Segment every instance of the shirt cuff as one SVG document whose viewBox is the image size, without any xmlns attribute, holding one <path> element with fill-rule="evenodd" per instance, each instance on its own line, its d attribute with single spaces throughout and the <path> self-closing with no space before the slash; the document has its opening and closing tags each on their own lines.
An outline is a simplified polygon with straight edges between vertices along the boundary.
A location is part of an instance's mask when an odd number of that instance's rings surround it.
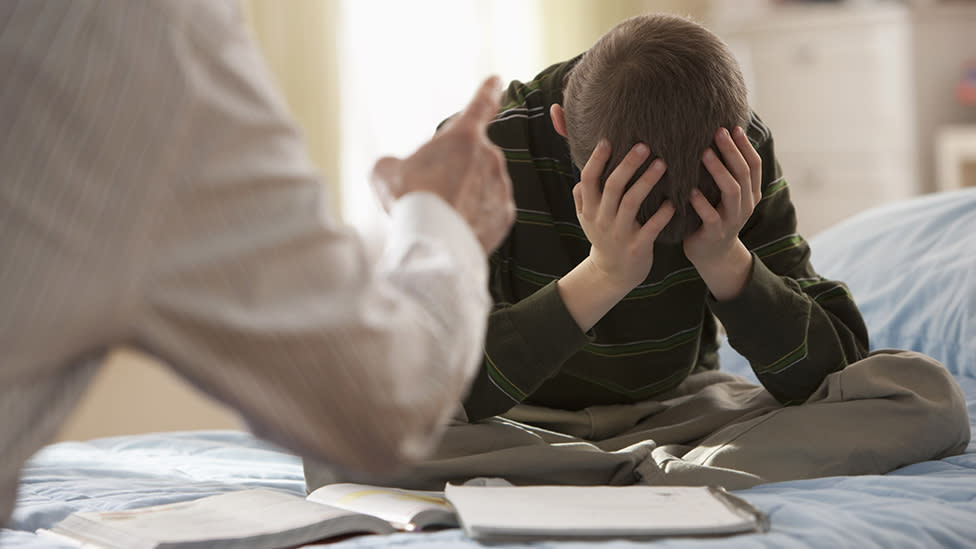
<svg viewBox="0 0 976 549">
<path fill-rule="evenodd" d="M 506 312 L 508 317 L 525 348 L 523 350 L 524 356 L 534 356 L 535 366 L 526 368 L 532 372 L 505 372 L 515 378 L 524 378 L 527 386 L 534 388 L 557 372 L 567 360 L 580 350 L 589 338 L 580 328 L 567 309 L 558 291 L 556 282 L 551 282 L 528 297 L 511 306 Z"/>
<path fill-rule="evenodd" d="M 473 281 L 477 286 L 487 288 L 487 261 L 483 247 L 468 224 L 453 207 L 436 194 L 425 191 L 409 192 L 399 198 L 392 206 L 390 214 L 393 231 L 391 238 L 396 239 L 400 231 L 441 242 L 451 256 L 456 258 L 475 279 Z"/>
<path fill-rule="evenodd" d="M 783 315 L 798 314 L 805 314 L 807 308 L 780 276 L 770 270 L 754 253 L 752 267 L 744 289 L 736 296 L 728 300 L 718 301 L 709 293 L 707 300 L 707 305 L 720 321 L 727 332 L 729 341 L 741 353 L 748 352 L 748 341 L 752 341 L 757 348 L 769 343 L 766 338 L 771 334 L 776 334 L 783 323 Z M 743 343 L 747 344 L 745 348 L 740 347 Z M 758 334 L 751 338 L 749 334 Z"/>
</svg>

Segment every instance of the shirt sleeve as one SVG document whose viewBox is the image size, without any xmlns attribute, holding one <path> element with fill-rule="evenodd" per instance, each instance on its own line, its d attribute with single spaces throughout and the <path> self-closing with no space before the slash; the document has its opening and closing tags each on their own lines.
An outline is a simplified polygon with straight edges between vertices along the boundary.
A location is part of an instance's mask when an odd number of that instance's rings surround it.
<svg viewBox="0 0 976 549">
<path fill-rule="evenodd" d="M 480 361 L 489 301 L 486 262 L 481 246 L 463 219 L 439 197 L 424 193 L 407 194 L 392 207 L 388 240 L 379 260 L 371 262 L 358 235 L 329 216 L 321 183 L 307 157 L 303 143 L 239 19 L 206 9 L 190 18 L 184 33 L 175 28 L 169 35 L 173 66 L 158 61 L 153 73 L 162 80 L 177 80 L 187 98 L 171 116 L 186 121 L 181 132 L 158 138 L 151 147 L 179 150 L 172 177 L 143 212 L 153 225 L 142 260 L 148 266 L 141 277 L 134 344 L 158 356 L 207 393 L 236 408 L 257 434 L 308 457 L 356 470 L 381 471 L 426 454 L 461 398 Z"/>
<path fill-rule="evenodd" d="M 861 315 L 846 286 L 840 281 L 827 280 L 816 273 L 810 262 L 810 248 L 805 239 L 796 232 L 796 212 L 789 195 L 789 188 L 775 157 L 772 136 L 760 119 L 754 115 L 747 134 L 761 156 L 763 169 L 762 199 L 739 236 L 754 256 L 753 268 L 745 289 L 735 299 L 719 302 L 709 296 L 708 305 L 727 331 L 729 343 L 748 360 L 761 383 L 782 403 L 792 404 L 804 402 L 828 375 L 867 355 L 868 349 L 868 334 Z"/>
<path fill-rule="evenodd" d="M 588 339 L 565 307 L 555 282 L 550 283 L 528 297 L 514 304 L 505 293 L 500 282 L 502 268 L 499 263 L 493 261 L 491 290 L 497 302 L 489 318 L 482 368 L 479 371 L 464 402 L 464 408 L 469 420 L 474 421 L 504 413 L 527 398 L 547 380 L 557 374 L 564 363 L 584 346 Z"/>
</svg>

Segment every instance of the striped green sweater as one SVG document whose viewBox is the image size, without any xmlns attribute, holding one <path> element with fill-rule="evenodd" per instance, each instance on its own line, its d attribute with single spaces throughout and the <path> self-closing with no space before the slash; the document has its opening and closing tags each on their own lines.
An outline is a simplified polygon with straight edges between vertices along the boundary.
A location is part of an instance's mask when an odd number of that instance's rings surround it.
<svg viewBox="0 0 976 549">
<path fill-rule="evenodd" d="M 717 318 L 726 331 L 731 345 L 749 360 L 761 383 L 783 404 L 802 403 L 829 374 L 866 355 L 868 335 L 858 310 L 844 284 L 819 277 L 810 264 L 808 244 L 796 231 L 796 219 L 787 184 L 774 157 L 772 135 L 755 115 L 746 131 L 763 159 L 762 200 L 739 235 L 756 260 L 746 288 L 737 298 L 716 302 L 680 246 L 657 245 L 650 275 L 587 333 L 581 331 L 562 303 L 554 283 L 588 255 L 590 245 L 577 220 L 571 191 L 580 174 L 571 162 L 567 143 L 553 130 L 548 107 L 562 101 L 562 80 L 575 60 L 551 66 L 529 83 L 511 82 L 502 101 L 502 109 L 488 129 L 489 137 L 503 149 L 514 187 L 517 216 L 512 232 L 491 258 L 490 289 L 496 304 L 489 320 L 483 365 L 464 403 L 470 421 L 501 414 L 520 402 L 575 411 L 591 405 L 636 402 L 671 389 L 697 370 L 718 368 Z"/>
</svg>

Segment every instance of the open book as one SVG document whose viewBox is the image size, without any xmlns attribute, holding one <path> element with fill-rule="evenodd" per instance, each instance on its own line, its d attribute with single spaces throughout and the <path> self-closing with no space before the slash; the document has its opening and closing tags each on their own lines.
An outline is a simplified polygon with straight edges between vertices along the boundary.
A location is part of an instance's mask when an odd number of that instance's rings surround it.
<svg viewBox="0 0 976 549">
<path fill-rule="evenodd" d="M 767 531 L 768 517 L 745 501 L 717 487 L 663 486 L 480 486 L 447 484 L 444 496 L 455 508 L 466 534 L 473 539 L 491 542 L 543 539 L 649 538 L 667 536 L 708 536 Z"/>
<path fill-rule="evenodd" d="M 126 549 L 175 548 L 237 548 L 244 549 L 290 547 L 338 536 L 366 533 L 385 534 L 400 531 L 413 531 L 435 526 L 457 526 L 456 516 L 439 492 L 413 491 L 354 484 L 334 484 L 321 487 L 304 498 L 275 490 L 261 488 L 233 492 L 185 502 L 112 512 L 76 512 L 48 530 L 39 530 L 37 534 L 74 541 L 79 545 Z"/>
</svg>

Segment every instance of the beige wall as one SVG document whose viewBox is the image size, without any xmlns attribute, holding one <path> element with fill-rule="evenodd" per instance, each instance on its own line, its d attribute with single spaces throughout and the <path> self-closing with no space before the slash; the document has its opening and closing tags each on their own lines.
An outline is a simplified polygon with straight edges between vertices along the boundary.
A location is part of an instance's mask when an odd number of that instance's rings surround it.
<svg viewBox="0 0 976 549">
<path fill-rule="evenodd" d="M 164 431 L 199 429 L 237 429 L 242 425 L 233 412 L 189 386 L 163 365 L 150 357 L 121 348 L 109 357 L 73 415 L 57 436 L 55 440 L 83 440 L 98 437 Z"/>
<path fill-rule="evenodd" d="M 576 55 L 585 50 L 613 25 L 628 17 L 641 13 L 656 11 L 677 13 L 701 20 L 707 12 L 709 0 L 539 0 L 547 26 L 543 29 L 545 58 L 549 64 L 564 60 Z"/>
</svg>

